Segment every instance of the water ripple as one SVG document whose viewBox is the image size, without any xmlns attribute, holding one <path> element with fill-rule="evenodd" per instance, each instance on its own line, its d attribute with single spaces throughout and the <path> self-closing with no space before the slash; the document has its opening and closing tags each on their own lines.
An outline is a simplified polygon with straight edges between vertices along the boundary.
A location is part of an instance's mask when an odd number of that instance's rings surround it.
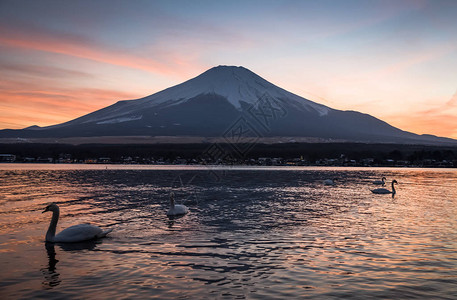
<svg viewBox="0 0 457 300">
<path fill-rule="evenodd" d="M 457 264 L 457 171 L 384 169 L 378 170 L 320 169 L 226 169 L 219 181 L 215 181 L 207 170 L 175 169 L 167 170 L 162 167 L 158 170 L 28 170 L 0 171 L 0 261 L 5 270 L 0 277 L 0 287 L 7 298 L 154 298 L 165 299 L 188 298 L 210 299 L 321 298 L 419 298 L 452 299 L 457 293 L 457 279 L 455 275 Z M 57 202 L 61 208 L 60 228 L 79 223 L 88 222 L 115 229 L 107 239 L 78 245 L 49 245 L 43 242 L 50 215 L 40 213 L 48 202 Z M 399 181 L 397 196 L 393 197 L 371 194 L 371 182 L 383 176 Z M 190 207 L 190 213 L 182 218 L 167 219 L 169 191 L 175 191 L 176 201 Z M 338 178 L 336 186 L 325 186 L 322 181 L 328 178 Z"/>
</svg>

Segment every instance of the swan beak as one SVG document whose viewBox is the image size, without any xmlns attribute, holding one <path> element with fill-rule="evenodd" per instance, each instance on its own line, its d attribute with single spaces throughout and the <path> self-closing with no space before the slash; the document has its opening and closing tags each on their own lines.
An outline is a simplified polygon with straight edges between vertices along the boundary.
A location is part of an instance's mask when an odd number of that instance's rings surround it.
<svg viewBox="0 0 457 300">
<path fill-rule="evenodd" d="M 47 206 L 44 211 L 41 212 L 44 213 L 49 211 Z"/>
</svg>

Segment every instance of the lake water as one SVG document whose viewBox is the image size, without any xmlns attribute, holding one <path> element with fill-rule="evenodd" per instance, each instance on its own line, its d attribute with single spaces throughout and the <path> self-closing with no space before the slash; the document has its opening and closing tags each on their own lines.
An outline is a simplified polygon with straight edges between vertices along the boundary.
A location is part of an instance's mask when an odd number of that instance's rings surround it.
<svg viewBox="0 0 457 300">
<path fill-rule="evenodd" d="M 224 299 L 344 298 L 355 299 L 379 298 L 384 299 L 457 299 L 457 169 L 391 169 L 276 167 L 257 168 L 247 167 L 232 168 L 195 166 L 27 165 L 2 164 L 0 171 L 0 298 L 66 298 L 89 299 L 93 298 Z M 74 244 L 45 244 L 44 237 L 52 215 L 41 212 L 49 202 L 58 203 L 61 211 L 58 231 L 71 225 L 88 222 L 114 230 L 103 240 Z M 372 194 L 373 182 L 383 176 L 399 182 L 396 196 Z M 171 220 L 166 217 L 170 191 L 174 191 L 176 201 L 189 207 L 190 213 L 181 218 Z M 327 187 L 322 181 L 328 178 L 337 178 L 336 185 Z"/>
</svg>

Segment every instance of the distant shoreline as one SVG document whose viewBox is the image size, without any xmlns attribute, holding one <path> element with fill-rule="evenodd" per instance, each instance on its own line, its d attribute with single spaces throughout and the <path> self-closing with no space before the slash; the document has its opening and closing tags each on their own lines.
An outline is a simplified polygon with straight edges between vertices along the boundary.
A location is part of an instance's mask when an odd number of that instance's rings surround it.
<svg viewBox="0 0 457 300">
<path fill-rule="evenodd" d="M 244 171 L 253 171 L 257 170 L 262 171 L 326 171 L 362 171 L 385 170 L 422 170 L 424 169 L 438 171 L 457 171 L 457 168 L 405 167 L 356 167 L 334 166 L 263 166 L 241 165 L 157 165 L 135 164 L 107 164 L 59 163 L 0 163 L 0 171 L 27 170 L 137 170 L 192 171 Z"/>
<path fill-rule="evenodd" d="M 235 144 L 214 142 L 212 143 L 196 143 L 178 144 L 174 143 L 146 144 L 86 144 L 76 145 L 68 144 L 28 143 L 20 143 L 0 144 L 0 162 L 35 163 L 86 163 L 164 165 L 228 165 L 281 166 L 337 166 L 360 167 L 427 167 L 452 168 L 457 167 L 457 146 L 408 145 L 394 144 L 342 143 L 281 143 L 271 144 L 255 143 Z"/>
<path fill-rule="evenodd" d="M 142 144 L 196 144 L 227 143 L 227 139 L 222 137 L 210 137 L 188 136 L 97 136 L 93 137 L 67 137 L 45 138 L 0 138 L 0 145 L 5 144 L 24 144 L 28 143 L 41 144 L 68 144 L 72 145 L 95 144 L 111 145 Z M 260 137 L 255 140 L 256 143 L 267 144 L 297 143 L 345 143 L 350 141 L 339 139 L 307 137 Z"/>
</svg>

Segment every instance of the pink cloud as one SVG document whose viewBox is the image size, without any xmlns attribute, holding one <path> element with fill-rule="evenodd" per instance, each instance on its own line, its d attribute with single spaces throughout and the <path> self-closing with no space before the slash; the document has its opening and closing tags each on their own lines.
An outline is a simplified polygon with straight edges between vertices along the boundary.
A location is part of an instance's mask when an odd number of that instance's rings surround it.
<svg viewBox="0 0 457 300">
<path fill-rule="evenodd" d="M 5 63 L 0 63 L 0 73 L 9 72 L 18 73 L 37 76 L 42 77 L 65 78 L 93 78 L 94 76 L 86 72 L 79 71 L 66 69 L 57 67 L 40 65 L 21 64 Z"/>
<path fill-rule="evenodd" d="M 21 48 L 29 50 L 42 51 L 51 53 L 62 54 L 74 57 L 86 59 L 102 63 L 150 72 L 163 75 L 181 77 L 183 73 L 187 73 L 190 67 L 194 68 L 196 67 L 181 63 L 174 55 L 167 56 L 167 52 L 162 52 L 160 56 L 160 60 L 143 55 L 136 55 L 125 50 L 121 50 L 106 46 L 87 38 L 73 34 L 65 34 L 47 31 L 42 29 L 32 28 L 20 29 L 22 28 L 7 28 L 3 26 L 0 29 L 0 44 L 14 48 Z"/>
</svg>

